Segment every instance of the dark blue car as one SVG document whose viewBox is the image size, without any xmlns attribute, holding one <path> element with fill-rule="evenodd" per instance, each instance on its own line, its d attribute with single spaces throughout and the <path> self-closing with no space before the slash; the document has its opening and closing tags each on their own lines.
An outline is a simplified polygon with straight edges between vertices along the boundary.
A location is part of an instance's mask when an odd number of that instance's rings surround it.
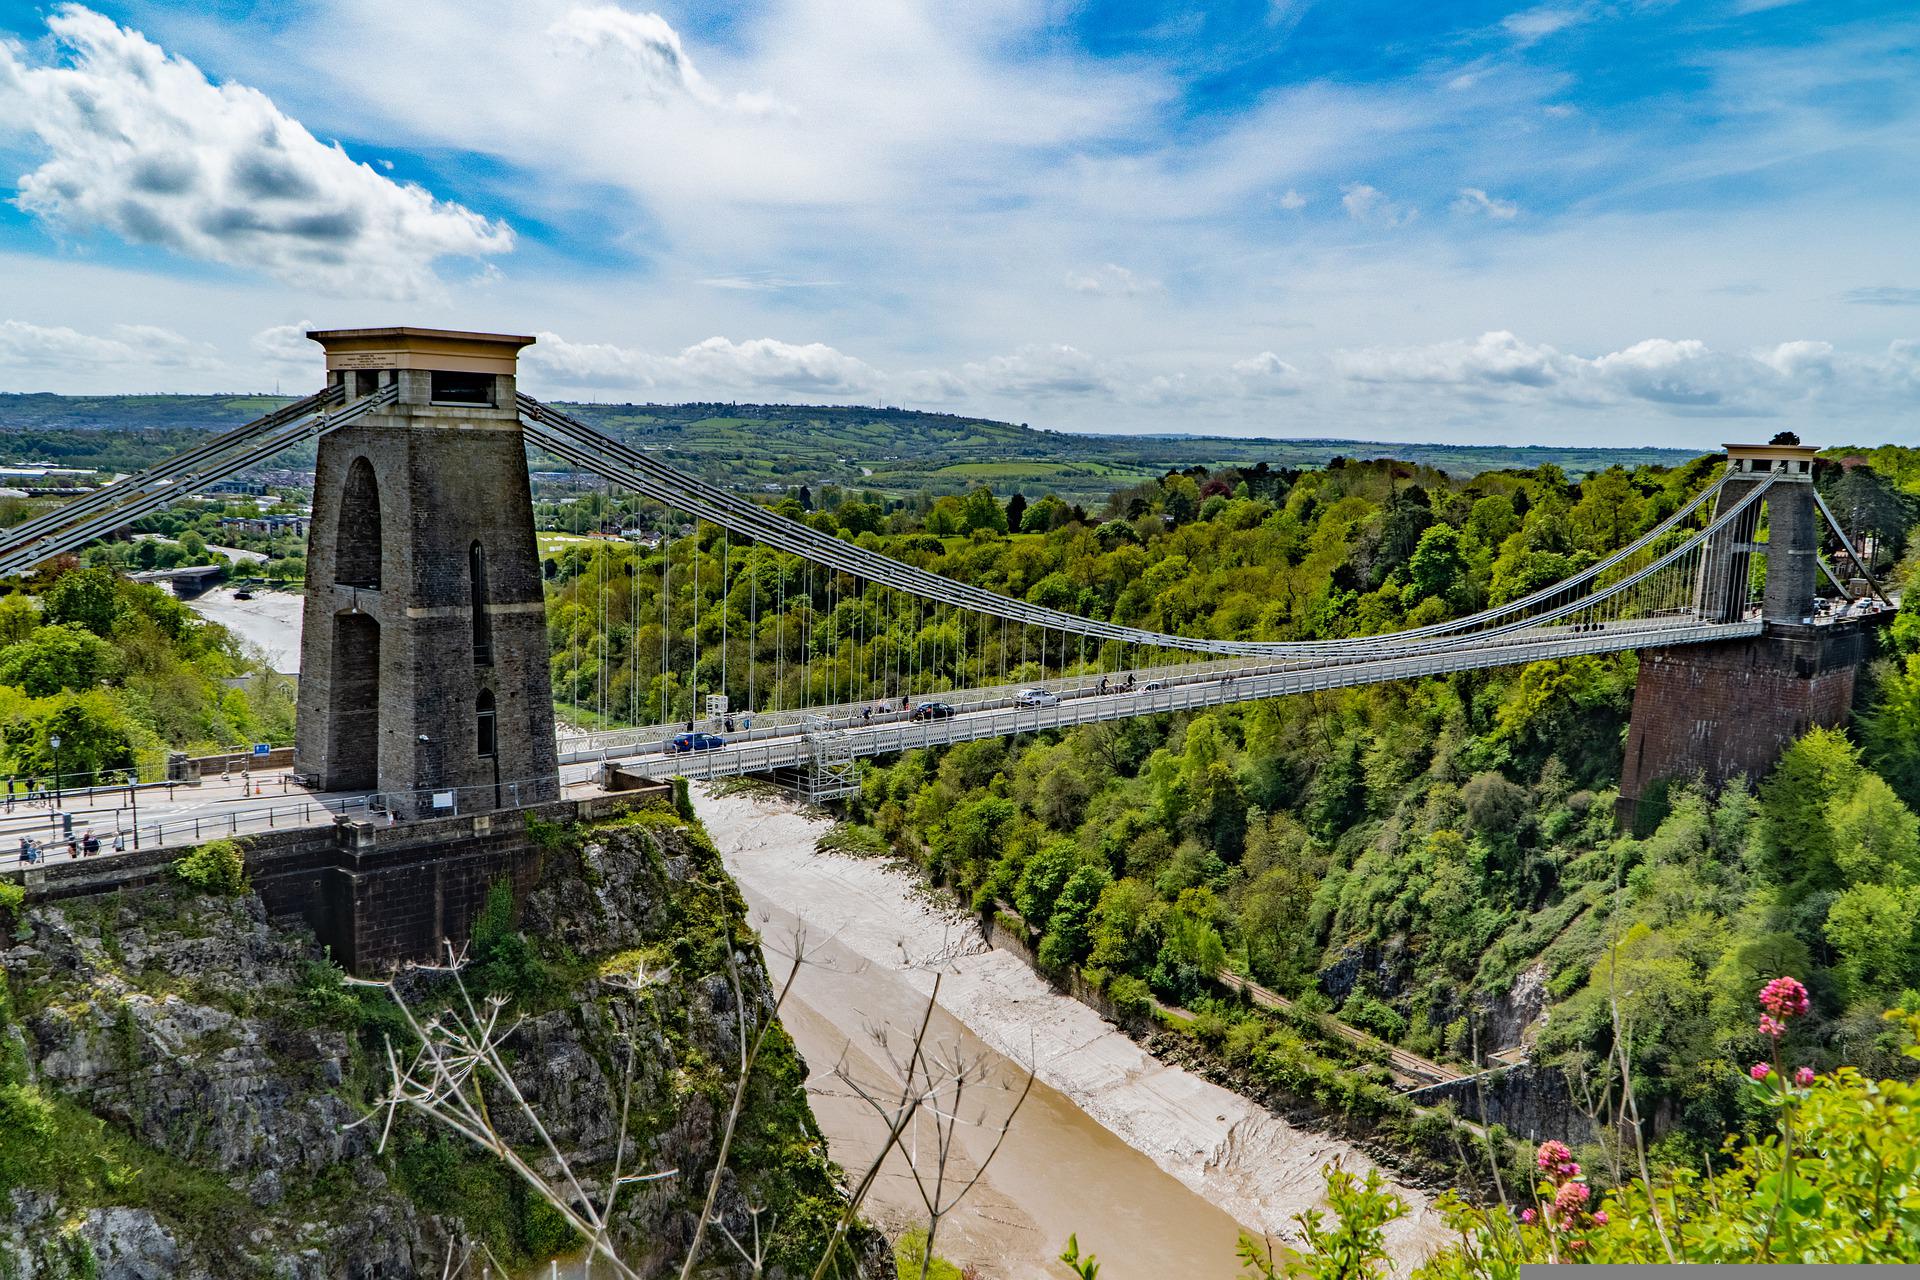
<svg viewBox="0 0 1920 1280">
<path fill-rule="evenodd" d="M 711 751 L 722 749 L 727 745 L 725 739 L 717 735 L 703 732 L 680 733 L 666 744 L 666 753 L 671 754 Z"/>
</svg>

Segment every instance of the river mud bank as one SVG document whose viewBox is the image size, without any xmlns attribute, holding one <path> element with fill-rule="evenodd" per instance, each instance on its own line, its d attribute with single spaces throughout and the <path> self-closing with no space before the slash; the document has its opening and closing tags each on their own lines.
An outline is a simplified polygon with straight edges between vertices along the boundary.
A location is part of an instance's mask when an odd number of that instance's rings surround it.
<svg viewBox="0 0 1920 1280">
<path fill-rule="evenodd" d="M 886 1067 L 868 1032 L 878 1022 L 898 1027 L 918 1016 L 939 972 L 937 1031 L 1034 1070 L 1037 1086 L 977 1193 L 942 1231 L 953 1233 L 940 1251 L 1000 1277 L 1064 1275 L 1052 1260 L 1070 1230 L 1102 1257 L 1103 1273 L 1117 1280 L 1167 1276 L 1238 1277 L 1233 1248 L 1237 1230 L 1292 1240 L 1292 1215 L 1324 1203 L 1322 1168 L 1334 1160 L 1357 1173 L 1376 1166 L 1354 1144 L 1292 1125 L 1252 1101 L 1151 1055 L 1092 1009 L 1054 990 L 1016 955 L 988 947 L 973 919 L 930 890 L 908 869 L 885 860 L 816 853 L 815 842 L 831 823 L 769 793 L 717 795 L 696 787 L 696 806 L 769 946 L 769 968 L 780 974 L 795 927 L 803 928 L 820 963 L 803 969 L 784 1017 L 808 1062 L 814 1109 L 840 1163 L 856 1169 L 876 1145 L 876 1123 L 833 1073 L 837 1062 L 867 1073 Z M 1388 1229 L 1390 1246 L 1403 1272 L 1443 1239 L 1443 1227 L 1424 1193 L 1393 1182 L 1414 1212 Z M 905 1169 L 889 1169 L 877 1189 L 872 1214 L 891 1230 L 914 1221 L 917 1198 Z M 974 1146 L 990 1145 L 991 1133 L 978 1133 Z"/>
</svg>

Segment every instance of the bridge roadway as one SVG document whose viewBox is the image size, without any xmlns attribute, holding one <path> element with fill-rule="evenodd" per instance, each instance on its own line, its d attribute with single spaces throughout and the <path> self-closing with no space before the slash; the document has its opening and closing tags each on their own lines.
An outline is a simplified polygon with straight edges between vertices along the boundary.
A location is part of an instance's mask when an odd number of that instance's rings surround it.
<svg viewBox="0 0 1920 1280">
<path fill-rule="evenodd" d="M 668 753 L 662 748 L 682 724 L 626 736 L 624 745 L 606 741 L 563 752 L 563 762 L 606 761 L 646 777 L 716 778 L 812 765 L 821 737 L 831 739 L 829 757 L 848 758 L 889 754 L 912 749 L 1246 701 L 1581 655 L 1754 636 L 1764 627 L 1758 619 L 1729 623 L 1705 623 L 1690 616 L 1609 623 L 1600 628 L 1545 627 L 1477 645 L 1342 663 L 1318 661 L 1189 664 L 1136 671 L 1132 692 L 1110 686 L 1105 695 L 1084 675 L 1043 685 L 1061 696 L 1052 706 L 1014 706 L 1015 684 L 923 696 L 920 702 L 942 701 L 956 708 L 953 717 L 918 721 L 899 711 L 867 719 L 862 713 L 872 702 L 787 714 L 772 726 L 756 715 L 752 731 L 728 735 L 725 749 L 695 753 Z"/>
<path fill-rule="evenodd" d="M 1110 674 L 1107 694 L 1085 675 L 1044 685 L 1061 696 L 1055 706 L 1013 706 L 1014 684 L 924 695 L 917 702 L 942 701 L 956 708 L 950 718 L 917 721 L 897 710 L 867 718 L 871 702 L 752 717 L 753 728 L 728 737 L 728 746 L 711 752 L 669 754 L 664 744 L 682 725 L 601 734 L 563 740 L 561 784 L 569 797 L 596 793 L 603 763 L 643 776 L 713 778 L 809 767 L 823 746 L 838 761 L 960 742 L 1302 693 L 1579 655 L 1754 636 L 1763 630 L 1759 620 L 1714 624 L 1687 617 L 1609 623 L 1601 629 L 1547 628 L 1501 637 L 1499 642 L 1345 663 L 1236 661 L 1137 668 L 1135 689 L 1123 692 Z M 77 838 L 92 830 L 110 857 L 118 844 L 131 851 L 136 807 L 140 848 L 190 846 L 201 841 L 288 827 L 327 826 L 342 817 L 389 821 L 379 792 L 310 792 L 280 768 L 245 776 L 210 777 L 197 784 L 142 783 L 136 797 L 124 786 L 71 790 L 62 799 Z M 0 815 L 0 871 L 17 868 L 22 837 L 38 842 L 49 862 L 67 859 L 61 818 L 44 799 L 16 801 Z M 494 809 L 493 787 L 480 795 L 455 795 L 457 812 Z M 501 793 L 510 808 L 517 798 L 517 784 L 506 782 Z"/>
</svg>

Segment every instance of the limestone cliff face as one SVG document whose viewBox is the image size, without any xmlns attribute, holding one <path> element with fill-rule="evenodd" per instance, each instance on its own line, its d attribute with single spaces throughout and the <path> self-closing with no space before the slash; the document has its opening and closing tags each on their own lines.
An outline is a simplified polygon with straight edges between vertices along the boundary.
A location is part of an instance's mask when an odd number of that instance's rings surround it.
<svg viewBox="0 0 1920 1280">
<path fill-rule="evenodd" d="M 483 1240 L 500 1258 L 532 1262 L 568 1247 L 560 1220 L 490 1159 L 415 1119 L 399 1126 L 385 1154 L 376 1151 L 377 1126 L 355 1125 L 385 1083 L 383 1039 L 405 1035 L 384 992 L 345 985 L 305 932 L 268 921 L 258 897 L 214 898 L 180 887 L 31 907 L 0 952 L 0 1277 L 28 1280 L 74 1275 L 104 1280 L 440 1276 L 451 1245 Z M 630 1199 L 621 1232 L 631 1258 L 665 1265 L 689 1239 L 731 1086 L 738 1031 L 725 958 L 733 952 L 747 1001 L 762 1008 L 772 999 L 735 892 L 703 834 L 657 812 L 592 830 L 552 833 L 536 888 L 522 905 L 499 893 L 477 929 L 469 981 L 508 994 L 523 1017 L 509 1044 L 517 1079 L 560 1146 L 589 1181 L 611 1164 L 629 1043 L 636 1045 L 628 1166 L 680 1172 Z M 837 1178 L 805 1103 L 802 1066 L 779 1033 L 756 1073 L 720 1207 L 728 1226 L 751 1235 L 750 1202 L 777 1216 L 775 1261 L 786 1275 L 808 1263 L 840 1204 Z M 404 979 L 410 1002 L 424 1016 L 455 997 L 444 977 L 416 973 Z M 638 964 L 662 977 L 640 992 L 618 981 Z"/>
</svg>

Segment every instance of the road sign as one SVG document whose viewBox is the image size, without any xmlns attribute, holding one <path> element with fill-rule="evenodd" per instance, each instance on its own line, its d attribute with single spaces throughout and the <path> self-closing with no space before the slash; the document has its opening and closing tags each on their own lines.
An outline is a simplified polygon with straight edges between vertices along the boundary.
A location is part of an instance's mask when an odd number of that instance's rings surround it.
<svg viewBox="0 0 1920 1280">
<path fill-rule="evenodd" d="M 271 746 L 266 743 L 255 743 L 252 747 L 252 754 L 257 756 L 268 755 L 271 751 Z"/>
</svg>

